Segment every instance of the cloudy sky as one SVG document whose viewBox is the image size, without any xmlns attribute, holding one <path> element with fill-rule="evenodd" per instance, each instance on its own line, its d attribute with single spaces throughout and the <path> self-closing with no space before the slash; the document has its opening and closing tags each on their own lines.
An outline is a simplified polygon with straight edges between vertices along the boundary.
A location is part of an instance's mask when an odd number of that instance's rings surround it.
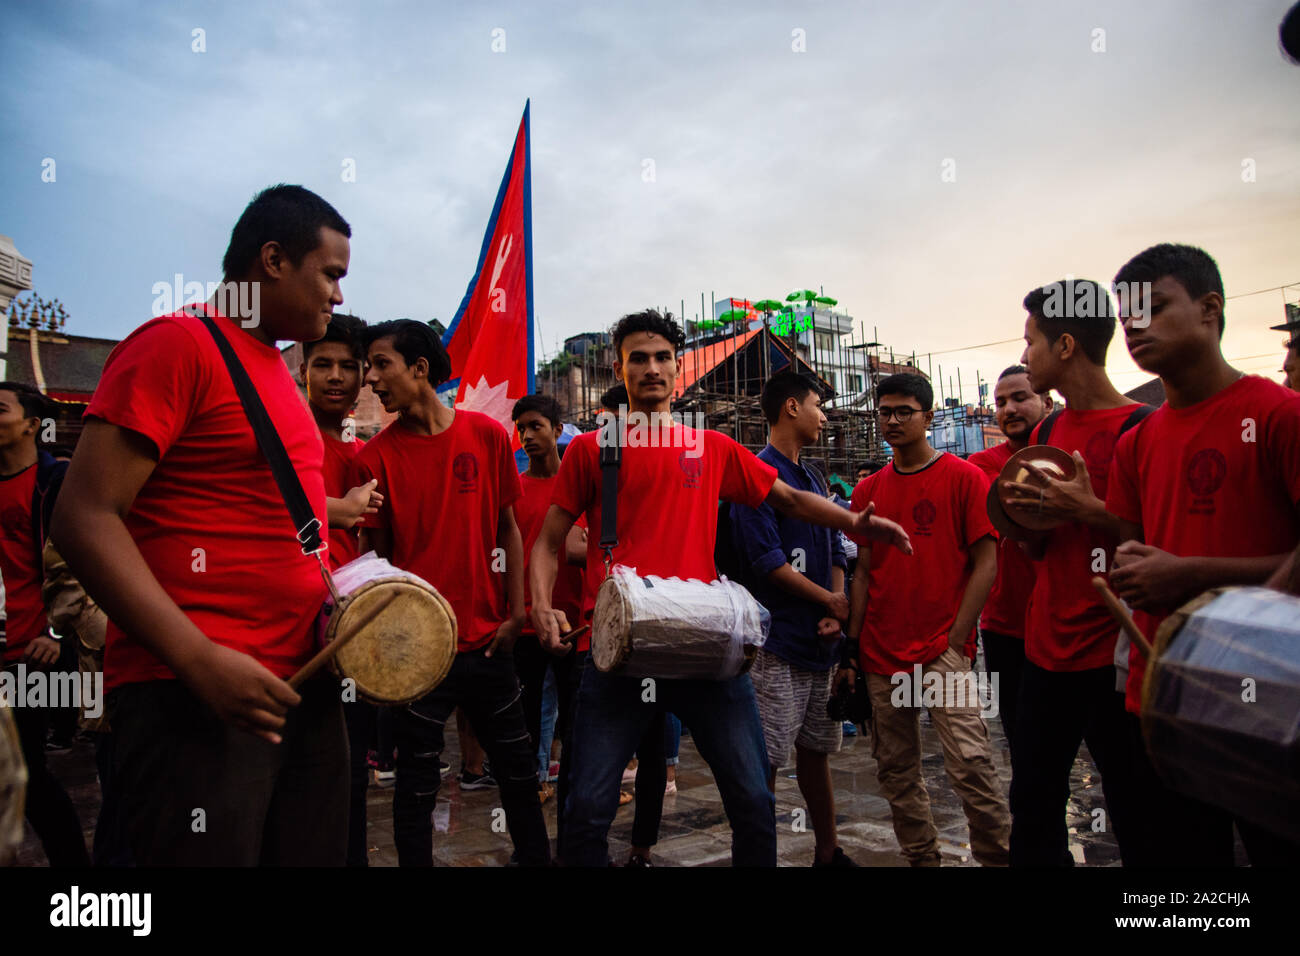
<svg viewBox="0 0 1300 956">
<path fill-rule="evenodd" d="M 987 378 L 1020 356 L 1017 343 L 967 349 L 1021 335 L 1025 291 L 1068 274 L 1109 281 L 1126 258 L 1160 240 L 1200 244 L 1218 259 L 1230 297 L 1293 282 L 1287 299 L 1300 299 L 1300 75 L 1278 52 L 1277 28 L 1290 0 L 1106 2 L 901 2 L 551 4 L 351 3 L 45 3 L 10 8 L 0 40 L 4 132 L 0 147 L 0 228 L 34 264 L 35 291 L 66 303 L 72 333 L 120 337 L 149 317 L 156 281 L 215 280 L 233 221 L 258 188 L 279 181 L 303 183 L 332 201 L 354 228 L 344 308 L 368 319 L 451 317 L 465 291 L 523 105 L 532 99 L 535 272 L 539 354 L 553 354 L 559 340 L 650 304 L 698 313 L 701 293 L 763 298 L 821 286 L 884 343 L 962 372 L 969 402 L 977 369 Z M 1230 300 L 1224 353 L 1240 367 L 1280 379 L 1282 291 Z M 1121 389 L 1143 382 L 1119 342 L 1109 364 Z M 355 162 L 356 182 L 342 181 L 345 161 Z M 55 181 L 41 179 L 53 158 Z"/>
</svg>

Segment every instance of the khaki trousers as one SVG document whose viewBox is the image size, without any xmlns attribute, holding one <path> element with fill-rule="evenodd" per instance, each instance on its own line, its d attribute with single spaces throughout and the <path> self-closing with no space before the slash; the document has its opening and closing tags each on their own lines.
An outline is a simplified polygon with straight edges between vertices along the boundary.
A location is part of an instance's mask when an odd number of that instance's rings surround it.
<svg viewBox="0 0 1300 956">
<path fill-rule="evenodd" d="M 982 865 L 1007 866 L 1009 853 L 1010 816 L 1007 801 L 993 762 L 991 748 L 968 660 L 950 648 L 922 669 L 922 681 L 926 675 L 970 675 L 969 679 L 946 678 L 935 692 L 924 694 L 925 683 L 913 688 L 915 671 L 904 685 L 893 684 L 887 675 L 866 674 L 872 706 L 872 753 L 877 762 L 879 787 L 891 806 L 894 829 L 903 854 L 914 865 L 939 865 L 940 856 L 937 834 L 922 773 L 919 716 L 920 705 L 926 705 L 942 746 L 945 769 L 954 792 L 960 797 L 968 821 L 973 855 Z"/>
</svg>

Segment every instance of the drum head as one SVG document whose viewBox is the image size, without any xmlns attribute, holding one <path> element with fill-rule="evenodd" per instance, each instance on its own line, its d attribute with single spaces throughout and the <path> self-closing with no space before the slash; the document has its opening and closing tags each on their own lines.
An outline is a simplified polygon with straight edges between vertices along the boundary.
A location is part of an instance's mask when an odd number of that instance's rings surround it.
<svg viewBox="0 0 1300 956">
<path fill-rule="evenodd" d="M 349 622 L 359 618 L 382 597 L 395 592 L 395 599 L 353 639 L 340 649 L 334 660 L 335 671 L 355 682 L 357 691 L 367 699 L 380 704 L 402 704 L 425 696 L 445 678 L 456 653 L 457 624 L 450 606 L 438 592 L 405 578 L 372 580 L 346 597 L 333 614 L 327 636 L 331 641 L 348 630 Z"/>
<path fill-rule="evenodd" d="M 600 585 L 593 614 L 590 648 L 593 662 L 600 671 L 607 672 L 618 666 L 627 657 L 630 628 L 630 611 L 615 578 L 609 577 Z"/>
</svg>

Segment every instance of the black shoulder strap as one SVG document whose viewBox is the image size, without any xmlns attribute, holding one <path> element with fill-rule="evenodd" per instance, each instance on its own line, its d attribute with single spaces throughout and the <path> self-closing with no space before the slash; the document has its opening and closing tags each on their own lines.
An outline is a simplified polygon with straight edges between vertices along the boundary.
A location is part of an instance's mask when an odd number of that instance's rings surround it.
<svg viewBox="0 0 1300 956">
<path fill-rule="evenodd" d="M 1039 429 L 1037 444 L 1044 445 L 1049 444 L 1048 439 L 1055 422 L 1062 413 L 1063 409 L 1057 409 L 1050 414 L 1042 423 Z"/>
<path fill-rule="evenodd" d="M 231 376 L 234 386 L 261 451 L 269 464 L 274 478 L 292 519 L 304 554 L 309 555 L 320 551 L 324 548 L 319 531 L 321 522 L 316 517 L 280 438 L 246 371 L 243 367 L 228 340 L 210 317 L 187 310 L 188 314 L 201 319 L 214 339 Z"/>
<path fill-rule="evenodd" d="M 1141 423 L 1144 419 L 1156 410 L 1153 406 L 1145 404 L 1140 404 L 1133 411 L 1120 428 L 1118 434 L 1122 436 L 1127 431 Z"/>
<path fill-rule="evenodd" d="M 599 544 L 604 554 L 607 573 L 612 559 L 612 551 L 618 545 L 617 526 L 617 491 L 619 470 L 621 463 L 621 432 L 619 416 L 610 412 L 598 433 L 599 453 L 599 462 L 601 473 L 601 501 L 602 515 Z"/>
</svg>

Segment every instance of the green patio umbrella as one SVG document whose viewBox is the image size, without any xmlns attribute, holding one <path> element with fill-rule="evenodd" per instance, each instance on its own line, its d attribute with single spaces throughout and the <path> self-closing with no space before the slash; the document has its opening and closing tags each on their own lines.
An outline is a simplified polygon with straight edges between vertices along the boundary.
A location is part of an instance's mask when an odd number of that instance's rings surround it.
<svg viewBox="0 0 1300 956">
<path fill-rule="evenodd" d="M 771 299 L 765 299 L 754 303 L 754 308 L 758 311 L 768 313 L 778 311 L 782 309 L 783 303 L 779 301 Z"/>
<path fill-rule="evenodd" d="M 826 296 L 816 296 L 812 301 L 829 306 L 833 306 L 837 304 L 837 299 Z"/>
<path fill-rule="evenodd" d="M 734 309 L 721 313 L 718 317 L 721 323 L 728 323 L 741 322 L 747 320 L 748 314 L 745 310 L 739 309 Z"/>
<path fill-rule="evenodd" d="M 786 297 L 786 302 L 801 301 L 811 301 L 816 298 L 817 294 L 815 291 L 808 289 L 793 292 Z"/>
</svg>

